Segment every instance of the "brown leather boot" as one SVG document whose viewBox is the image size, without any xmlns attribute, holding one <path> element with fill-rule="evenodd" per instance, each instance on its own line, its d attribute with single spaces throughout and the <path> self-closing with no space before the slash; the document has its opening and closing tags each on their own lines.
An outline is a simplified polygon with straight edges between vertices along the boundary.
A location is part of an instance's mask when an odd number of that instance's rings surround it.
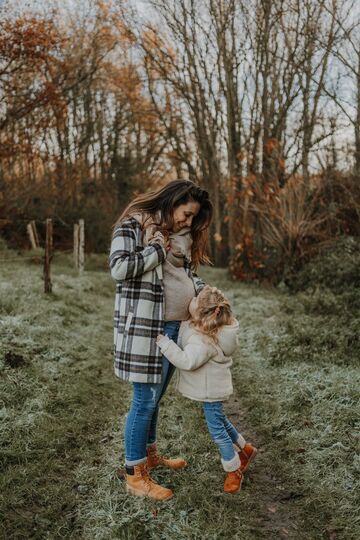
<svg viewBox="0 0 360 540">
<path fill-rule="evenodd" d="M 127 474 L 126 477 L 126 490 L 128 494 L 143 497 L 148 497 L 157 500 L 167 500 L 173 497 L 173 492 L 169 489 L 158 485 L 149 475 L 146 462 L 131 467 L 127 466 L 126 469 Z"/>
<path fill-rule="evenodd" d="M 246 443 L 244 447 L 240 449 L 238 453 L 239 455 L 241 465 L 240 466 L 242 472 L 245 472 L 248 468 L 252 459 L 256 456 L 257 452 L 257 449 L 249 443 Z"/>
<path fill-rule="evenodd" d="M 173 459 L 161 457 L 157 452 L 156 442 L 147 448 L 147 466 L 149 470 L 158 466 L 164 466 L 174 470 L 183 468 L 188 464 L 185 460 L 181 458 L 175 458 Z"/>
<path fill-rule="evenodd" d="M 243 475 L 240 468 L 235 471 L 230 472 L 226 472 L 228 473 L 224 482 L 224 492 L 233 494 L 238 492 L 240 491 L 243 479 Z"/>
</svg>

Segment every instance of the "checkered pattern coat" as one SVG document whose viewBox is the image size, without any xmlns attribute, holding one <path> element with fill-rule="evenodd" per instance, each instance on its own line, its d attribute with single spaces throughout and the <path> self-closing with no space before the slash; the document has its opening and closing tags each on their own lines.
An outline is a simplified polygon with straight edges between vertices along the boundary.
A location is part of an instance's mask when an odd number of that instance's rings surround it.
<svg viewBox="0 0 360 540">
<path fill-rule="evenodd" d="M 161 383 L 162 354 L 156 343 L 156 338 L 158 334 L 163 332 L 164 320 L 164 302 L 162 264 L 166 257 L 166 250 L 158 243 L 143 247 L 141 225 L 137 219 L 129 217 L 116 227 L 114 231 L 110 250 L 109 263 L 111 274 L 116 283 L 115 309 L 114 316 L 114 349 L 115 359 L 114 368 L 116 376 L 122 379 L 134 382 Z M 185 270 L 193 280 L 196 294 L 203 288 L 204 282 L 192 272 L 190 262 L 185 260 Z"/>
</svg>

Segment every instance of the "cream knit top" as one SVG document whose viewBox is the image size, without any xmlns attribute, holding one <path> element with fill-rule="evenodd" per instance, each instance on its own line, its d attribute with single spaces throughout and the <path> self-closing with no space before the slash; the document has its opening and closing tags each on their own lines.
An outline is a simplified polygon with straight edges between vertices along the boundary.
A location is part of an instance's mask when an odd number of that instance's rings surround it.
<svg viewBox="0 0 360 540">
<path fill-rule="evenodd" d="M 164 321 L 171 321 L 176 320 L 183 321 L 189 318 L 189 313 L 188 308 L 192 299 L 196 294 L 193 281 L 188 275 L 185 269 L 184 260 L 185 256 L 191 261 L 191 249 L 192 241 L 190 227 L 186 227 L 175 233 L 171 233 L 169 238 L 170 242 L 170 249 L 167 253 L 167 257 L 163 265 L 164 302 L 165 306 L 164 313 Z M 147 245 L 158 226 L 161 220 L 160 212 L 156 217 L 157 224 L 151 219 L 149 215 L 145 213 L 137 213 L 132 216 L 139 221 L 143 227 L 146 222 L 143 234 L 143 244 Z"/>
<path fill-rule="evenodd" d="M 184 257 L 191 258 L 191 251 L 192 239 L 189 227 L 181 229 L 179 232 L 170 234 L 170 250 L 168 251 L 166 260 L 163 264 L 163 271 L 164 293 L 165 310 L 164 321 L 178 320 L 183 321 L 189 318 L 189 313 L 188 308 L 192 298 L 196 295 L 193 281 L 186 272 L 184 265 Z"/>
</svg>

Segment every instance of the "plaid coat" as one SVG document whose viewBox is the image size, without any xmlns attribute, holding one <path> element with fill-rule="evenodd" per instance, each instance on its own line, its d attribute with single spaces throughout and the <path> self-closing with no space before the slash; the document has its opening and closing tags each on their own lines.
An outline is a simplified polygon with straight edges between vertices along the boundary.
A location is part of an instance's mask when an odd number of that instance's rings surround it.
<svg viewBox="0 0 360 540">
<path fill-rule="evenodd" d="M 109 263 L 111 274 L 116 283 L 116 289 L 114 319 L 114 351 L 115 359 L 114 368 L 116 376 L 122 379 L 134 382 L 161 383 L 162 354 L 156 343 L 156 338 L 158 334 L 163 332 L 164 322 L 164 301 L 162 265 L 166 257 L 166 251 L 159 243 L 143 247 L 141 223 L 133 217 L 129 217 L 116 227 L 114 231 L 110 250 Z M 192 272 L 190 261 L 185 259 L 185 270 L 194 283 L 196 294 L 204 287 L 204 282 Z"/>
</svg>

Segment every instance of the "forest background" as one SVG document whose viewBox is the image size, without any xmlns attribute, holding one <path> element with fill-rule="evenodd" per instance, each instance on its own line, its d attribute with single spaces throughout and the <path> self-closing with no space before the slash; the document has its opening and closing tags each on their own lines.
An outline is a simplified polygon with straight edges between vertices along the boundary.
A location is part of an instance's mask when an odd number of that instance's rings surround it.
<svg viewBox="0 0 360 540">
<path fill-rule="evenodd" d="M 0 24 L 0 235 L 10 247 L 27 247 L 26 224 L 34 219 L 43 238 L 45 218 L 53 217 L 55 249 L 71 247 L 73 223 L 83 217 L 86 223 L 86 247 L 89 252 L 107 252 L 113 222 L 133 195 L 179 177 L 195 180 L 209 191 L 215 209 L 210 244 L 214 264 L 229 264 L 232 275 L 238 279 L 255 279 L 277 282 L 343 235 L 360 235 L 360 12 L 353 0 L 235 0 L 219 1 L 163 0 L 138 3 L 94 0 L 78 4 L 2 2 Z"/>
</svg>

